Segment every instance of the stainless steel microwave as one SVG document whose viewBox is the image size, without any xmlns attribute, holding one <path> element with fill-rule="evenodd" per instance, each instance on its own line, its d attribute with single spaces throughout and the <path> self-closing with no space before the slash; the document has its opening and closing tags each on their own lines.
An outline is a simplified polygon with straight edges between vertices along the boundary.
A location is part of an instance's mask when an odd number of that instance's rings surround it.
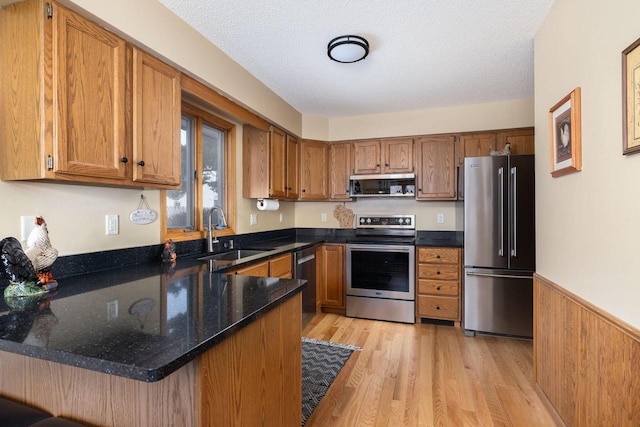
<svg viewBox="0 0 640 427">
<path fill-rule="evenodd" d="M 350 176 L 350 197 L 415 197 L 415 174 L 373 174 L 371 175 L 354 175 Z"/>
</svg>

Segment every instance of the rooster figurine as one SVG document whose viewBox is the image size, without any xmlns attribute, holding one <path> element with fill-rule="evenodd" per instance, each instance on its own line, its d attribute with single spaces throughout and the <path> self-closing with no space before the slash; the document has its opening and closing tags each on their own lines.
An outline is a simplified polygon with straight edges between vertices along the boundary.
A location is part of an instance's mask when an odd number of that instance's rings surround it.
<svg viewBox="0 0 640 427">
<path fill-rule="evenodd" d="M 29 235 L 27 241 L 27 248 L 24 253 L 30 260 L 40 280 L 40 283 L 44 285 L 52 279 L 50 272 L 51 267 L 57 258 L 59 252 L 53 247 L 50 242 L 47 226 L 43 217 L 36 217 L 35 222 L 36 226 Z"/>
<path fill-rule="evenodd" d="M 505 146 L 500 150 L 496 151 L 497 150 L 490 149 L 489 155 L 490 154 L 491 156 L 495 156 L 510 155 L 511 153 L 510 148 L 511 144 L 510 142 L 506 142 Z"/>
<path fill-rule="evenodd" d="M 53 280 L 50 271 L 52 265 L 57 258 L 58 251 L 52 247 L 49 240 L 47 228 L 43 218 L 39 217 L 36 220 L 36 227 L 30 234 L 27 241 L 27 250 L 24 252 L 20 243 L 15 237 L 8 237 L 0 241 L 0 259 L 10 283 L 4 292 L 5 297 L 22 297 L 43 294 L 57 287 L 57 282 Z"/>
</svg>

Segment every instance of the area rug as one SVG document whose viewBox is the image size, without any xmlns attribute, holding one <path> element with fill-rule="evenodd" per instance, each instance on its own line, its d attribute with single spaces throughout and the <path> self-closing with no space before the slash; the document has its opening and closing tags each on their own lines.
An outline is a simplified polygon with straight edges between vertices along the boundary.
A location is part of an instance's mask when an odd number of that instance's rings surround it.
<svg viewBox="0 0 640 427">
<path fill-rule="evenodd" d="M 311 339 L 304 337 L 302 339 L 302 427 L 306 422 L 335 379 L 342 368 L 351 355 L 353 351 L 360 350 L 360 347 L 325 341 Z"/>
</svg>

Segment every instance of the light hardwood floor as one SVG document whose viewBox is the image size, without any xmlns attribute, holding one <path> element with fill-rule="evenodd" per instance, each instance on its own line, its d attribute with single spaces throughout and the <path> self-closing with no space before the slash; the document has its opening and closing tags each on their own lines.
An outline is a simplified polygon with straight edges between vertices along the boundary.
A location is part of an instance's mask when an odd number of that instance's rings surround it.
<svg viewBox="0 0 640 427">
<path fill-rule="evenodd" d="M 405 324 L 349 318 L 334 314 L 324 313 L 316 316 L 304 330 L 303 336 L 359 346 L 363 350 L 354 352 L 308 421 L 305 427 L 335 426 L 555 426 L 554 421 L 533 389 L 532 341 L 489 337 L 485 336 L 465 337 L 460 328 L 427 324 Z"/>
</svg>

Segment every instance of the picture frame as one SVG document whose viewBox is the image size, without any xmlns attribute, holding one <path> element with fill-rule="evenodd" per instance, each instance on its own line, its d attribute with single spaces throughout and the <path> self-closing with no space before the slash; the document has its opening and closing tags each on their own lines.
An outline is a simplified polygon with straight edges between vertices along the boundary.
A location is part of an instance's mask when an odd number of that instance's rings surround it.
<svg viewBox="0 0 640 427">
<path fill-rule="evenodd" d="M 581 92 L 580 87 L 577 87 L 557 103 L 549 110 L 551 174 L 554 178 L 582 170 L 581 123 L 581 114 L 580 99 Z"/>
<path fill-rule="evenodd" d="M 633 154 L 640 152 L 640 39 L 638 39 L 622 52 L 622 86 L 623 92 L 622 96 L 623 100 L 623 155 Z"/>
</svg>

